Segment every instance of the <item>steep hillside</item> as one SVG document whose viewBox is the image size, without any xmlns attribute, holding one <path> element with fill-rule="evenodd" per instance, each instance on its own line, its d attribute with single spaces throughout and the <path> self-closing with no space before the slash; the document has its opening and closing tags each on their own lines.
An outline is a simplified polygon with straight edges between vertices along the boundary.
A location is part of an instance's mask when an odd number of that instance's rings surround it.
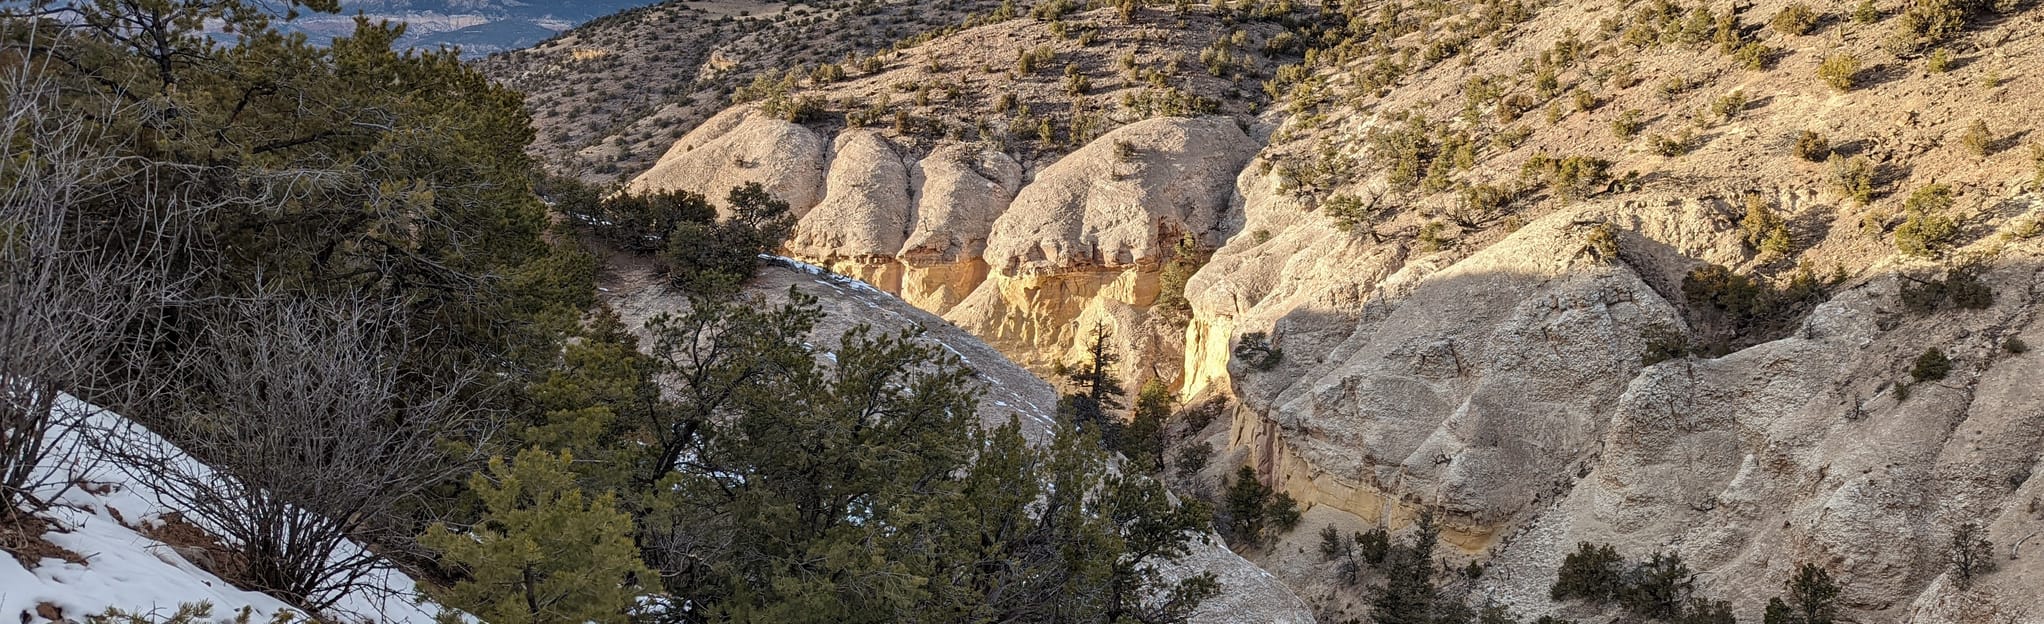
<svg viewBox="0 0 2044 624">
<path fill-rule="evenodd" d="M 178 614 L 204 608 L 197 616 L 227 621 L 245 612 L 252 622 L 298 617 L 303 611 L 267 595 L 233 586 L 212 572 L 223 563 L 205 540 L 212 539 L 183 518 L 185 510 L 136 475 L 147 468 L 131 458 L 168 450 L 174 461 L 197 463 L 147 430 L 115 414 L 67 396 L 58 401 L 67 423 L 51 435 L 64 449 L 49 456 L 41 471 L 45 485 L 36 494 L 54 505 L 45 515 L 49 530 L 39 538 L 0 527 L 9 557 L 0 557 L 0 616 L 18 622 L 75 622 L 116 613 L 134 614 L 144 621 L 169 621 Z M 341 621 L 433 623 L 444 609 L 424 600 L 410 577 L 387 567 L 373 571 L 360 590 L 341 599 L 326 617 Z"/>
<path fill-rule="evenodd" d="M 884 75 L 772 85 L 684 134 L 632 189 L 687 189 L 715 197 L 736 183 L 762 181 L 804 215 L 788 252 L 869 281 L 968 330 L 1040 373 L 1067 359 L 1092 327 L 1113 329 L 1130 377 L 1170 380 L 1183 398 L 1234 397 L 1233 427 L 1210 440 L 1229 450 L 1204 473 L 1211 483 L 1243 465 L 1308 505 L 1305 528 L 1404 530 L 1424 510 L 1442 515 L 1456 563 L 1485 562 L 1491 571 L 1456 588 L 1474 604 L 1501 603 L 1523 616 L 1605 617 L 1613 614 L 1548 597 L 1555 569 L 1577 542 L 1611 543 L 1632 560 L 1674 551 L 1698 571 L 1697 588 L 1754 621 L 1798 564 L 1816 564 L 1841 581 L 1846 616 L 1865 622 L 2021 621 L 2037 611 L 2034 539 L 2044 528 L 2044 494 L 2030 477 L 2044 451 L 2044 400 L 2017 380 L 2033 375 L 2044 168 L 2033 119 L 2044 106 L 2044 32 L 2030 3 L 1761 2 L 1751 4 L 1444 2 L 1138 6 L 1126 22 L 1113 9 L 985 25 L 897 52 Z M 1365 616 L 1365 589 L 1342 583 L 1303 529 L 1275 546 L 1243 548 L 1335 619 Z M 1969 523 L 1984 534 L 2000 571 L 1961 579 L 1946 559 Z M 1055 68 L 1070 62 L 1087 106 L 1056 107 L 1055 79 L 1027 66 L 1044 44 Z M 1158 49 L 1116 72 L 1093 60 Z M 1174 89 L 1197 107 L 1144 107 Z"/>
<path fill-rule="evenodd" d="M 1111 331 L 1142 377 L 1175 378 L 1180 353 L 1172 319 L 1154 318 L 1147 310 L 1163 289 L 1158 278 L 1183 239 L 1192 254 L 1214 248 L 1239 226 L 1240 215 L 1231 201 L 1233 180 L 1257 149 L 1252 113 L 1266 106 L 1264 93 L 1239 88 L 1271 72 L 1296 49 L 1280 26 L 1198 6 L 1184 10 L 1095 11 L 1001 21 L 887 55 L 876 76 L 787 86 L 762 103 L 737 106 L 696 127 L 627 188 L 635 190 L 689 190 L 715 199 L 732 186 L 759 181 L 805 215 L 790 244 L 791 252 L 867 281 L 961 325 L 1037 371 L 1047 371 L 1095 327 Z"/>
<path fill-rule="evenodd" d="M 1188 336 L 1187 391 L 1230 391 L 1243 402 L 1231 443 L 1287 491 L 1371 524 L 1403 525 L 1422 508 L 1450 514 L 1450 541 L 1502 569 L 1477 588 L 1525 613 L 1547 613 L 1551 570 L 1577 541 L 1613 542 L 1634 557 L 1672 548 L 1705 573 L 1702 585 L 1754 618 L 1796 562 L 1817 562 L 1841 577 L 1852 612 L 1874 621 L 1958 621 L 2026 611 L 2035 571 L 2011 561 L 1994 581 L 1959 590 L 1944 561 L 1959 525 L 1977 521 L 2006 549 L 2039 531 L 2038 494 L 2023 487 L 2043 447 L 2035 435 L 2036 398 L 1997 389 L 1997 375 L 2024 374 L 2019 337 L 2033 330 L 2040 159 L 2025 118 L 2044 105 L 2031 67 L 2040 39 L 2032 15 L 1982 13 L 1972 28 L 1923 45 L 1908 23 L 1929 4 L 1872 9 L 1837 3 L 1811 6 L 1812 30 L 1767 26 L 1786 4 L 1739 6 L 1735 16 L 1668 4 L 1546 7 L 1505 30 L 1437 48 L 1425 27 L 1379 27 L 1390 50 L 1328 65 L 1296 84 L 1295 110 L 1239 186 L 1247 223 L 1189 283 L 1195 318 Z M 1933 347 L 1962 363 L 1951 377 L 1917 377 L 1913 362 Z M 1282 361 L 1243 361 L 1243 335 L 1265 336 Z M 1309 585 L 1322 566 L 1299 557 L 1273 563 Z"/>
<path fill-rule="evenodd" d="M 1798 562 L 1818 563 L 1842 579 L 1848 609 L 1872 621 L 1957 621 L 2026 611 L 2036 571 L 2016 560 L 1991 581 L 1960 590 L 1945 563 L 1954 530 L 1977 521 L 2005 548 L 2038 532 L 2037 493 L 2023 488 L 2043 449 L 2033 433 L 2036 399 L 1996 389 L 1997 377 L 2027 370 L 2004 344 L 2034 329 L 2036 182 L 2022 118 L 2042 105 L 2016 69 L 2037 52 L 2033 21 L 1990 17 L 1939 53 L 1894 55 L 1899 16 L 1851 21 L 1852 4 L 1816 6 L 1817 30 L 1800 35 L 1759 27 L 1784 6 L 1741 6 L 1738 21 L 1670 5 L 1545 8 L 1512 30 L 1519 35 L 1381 75 L 1369 55 L 1321 70 L 1299 88 L 1345 93 L 1288 120 L 1241 186 L 1248 223 L 1187 286 L 1195 309 L 1187 388 L 1231 391 L 1243 402 L 1231 442 L 1265 475 L 1323 510 L 1326 522 L 1401 525 L 1425 508 L 1449 514 L 1452 542 L 1496 567 L 1474 591 L 1526 613 L 1547 613 L 1552 570 L 1577 541 L 1616 543 L 1633 558 L 1670 548 L 1705 573 L 1700 585 L 1753 618 Z M 1978 264 L 1994 303 L 1922 303 L 1929 279 L 1946 287 L 1944 267 Z M 1958 359 L 1964 372 L 1925 382 L 1912 364 L 1931 347 Z M 1283 360 L 1257 368 L 1236 355 L 1246 334 L 1266 335 Z M 1326 565 L 1278 555 L 1271 564 L 1308 586 Z M 1835 87 L 1817 69 L 1826 59 L 1851 57 L 1863 66 Z M 1390 41 L 1426 58 L 1421 29 Z M 1691 273 L 1707 263 L 1759 280 Z M 1935 74 L 1923 68 L 1933 54 L 1958 58 Z M 1976 119 L 1988 128 L 1978 139 L 1964 138 Z M 1764 45 L 1756 63 L 1739 56 Z"/>
<path fill-rule="evenodd" d="M 479 62 L 480 70 L 528 95 L 538 136 L 531 150 L 556 171 L 608 182 L 646 170 L 675 139 L 728 104 L 731 93 L 761 77 L 777 82 L 787 74 L 804 75 L 824 64 L 837 64 L 855 74 L 860 60 L 923 33 L 958 25 L 975 13 L 989 13 L 1000 3 L 993 0 L 944 0 L 937 2 L 898 0 L 780 2 L 752 0 L 670 1 L 601 18 L 534 47 L 494 55 Z"/>
</svg>

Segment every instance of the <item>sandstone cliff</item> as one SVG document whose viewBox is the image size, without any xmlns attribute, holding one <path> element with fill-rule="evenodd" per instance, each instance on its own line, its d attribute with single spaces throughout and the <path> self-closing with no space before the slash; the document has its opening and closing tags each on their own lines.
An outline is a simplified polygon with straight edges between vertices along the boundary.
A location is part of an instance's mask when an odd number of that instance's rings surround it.
<svg viewBox="0 0 2044 624">
<path fill-rule="evenodd" d="M 2026 70 L 2044 51 L 2033 14 L 1985 15 L 1934 53 L 1896 43 L 1899 19 L 1844 2 L 1814 2 L 1814 26 L 1758 28 L 1791 3 L 1770 1 L 1732 7 L 1459 4 L 1469 15 L 1389 11 L 1343 16 L 1366 26 L 1266 87 L 1279 95 L 1256 115 L 1116 119 L 1120 127 L 1049 152 L 983 133 L 970 143 L 940 132 L 780 122 L 747 104 L 694 131 L 635 186 L 718 191 L 754 166 L 792 172 L 780 192 L 805 213 L 789 252 L 870 282 L 950 321 L 1039 373 L 1063 358 L 1092 326 L 1112 328 L 1132 376 L 1171 379 L 1183 398 L 1233 397 L 1232 421 L 1211 440 L 1228 451 L 1205 472 L 1210 481 L 1243 464 L 1308 505 L 1305 528 L 1405 527 L 1421 509 L 1444 513 L 1457 558 L 1491 565 L 1470 596 L 1509 605 L 1522 616 L 1607 617 L 1545 598 L 1557 563 L 1579 541 L 1614 543 L 1631 558 L 1672 549 L 1702 573 L 1698 584 L 1752 621 L 1796 564 L 1820 564 L 1843 582 L 1849 617 L 1862 622 L 2012 622 L 2037 617 L 2044 488 L 2031 478 L 2044 451 L 2044 398 L 2035 388 L 2039 285 L 2044 148 L 2023 148 L 2044 100 L 2044 77 Z M 1775 326 L 1726 343 L 1708 291 L 1690 291 L 1691 271 L 1710 265 L 1767 290 L 1826 284 L 1809 304 L 1768 311 Z M 1333 617 L 1363 616 L 1315 556 L 1311 529 L 1249 554 Z M 1172 242 L 1187 235 L 1215 252 L 1185 286 L 1192 320 L 1182 328 L 1156 319 L 1159 269 Z M 1943 558 L 1952 533 L 1967 521 L 1985 526 L 2002 568 L 1961 589 Z M 1907 293 L 1954 271 L 1977 271 L 1992 303 L 1913 312 Z M 1943 379 L 1918 379 L 1911 362 L 1933 347 L 1956 363 Z M 717 140 L 742 133 L 773 139 L 742 160 Z M 1827 86 L 1819 68 L 1841 56 L 1860 66 Z M 1244 357 L 1244 341 L 1264 340 L 1282 356 Z"/>
<path fill-rule="evenodd" d="M 794 255 L 866 281 L 967 329 L 1030 368 L 1044 372 L 1059 360 L 1074 358 L 1082 336 L 1098 327 L 1112 332 L 1140 377 L 1176 378 L 1182 354 L 1176 337 L 1155 331 L 1148 310 L 1158 293 L 1158 272 L 1175 242 L 1188 237 L 1207 247 L 1217 246 L 1242 220 L 1232 181 L 1258 146 L 1233 120 L 1224 117 L 1158 118 L 1127 124 L 1031 173 L 1006 153 L 965 143 L 943 142 L 919 157 L 872 129 L 846 129 L 827 142 L 812 130 L 743 107 L 724 112 L 681 139 L 653 169 L 633 180 L 628 189 L 688 190 L 714 199 L 735 185 L 759 181 L 802 216 L 787 249 Z"/>
<path fill-rule="evenodd" d="M 1707 202 L 1645 198 L 1553 213 L 1454 263 L 1425 258 L 1295 296 L 1273 286 L 1273 272 L 1314 273 L 1238 259 L 1255 249 L 1230 243 L 1195 281 L 1196 337 L 1268 328 L 1285 359 L 1266 372 L 1235 362 L 1223 374 L 1243 403 L 1229 441 L 1266 475 L 1317 509 L 1307 523 L 1404 526 L 1422 507 L 1450 513 L 1447 541 L 1492 566 L 1475 593 L 1530 614 L 1555 612 L 1545 593 L 1562 556 L 1579 541 L 1614 543 L 1636 558 L 1665 548 L 1679 552 L 1702 574 L 1700 585 L 1754 618 L 1797 561 L 1824 564 L 1847 588 L 1845 600 L 1863 621 L 1956 622 L 2027 612 L 2042 566 L 2023 551 L 2044 527 L 2044 491 L 2028 479 L 2044 450 L 2044 399 L 2033 387 L 2037 356 L 2009 351 L 2044 331 L 2035 319 L 2044 255 L 2035 241 L 2001 246 L 1984 280 L 1997 295 L 1988 310 L 1920 316 L 1905 311 L 1898 290 L 1925 267 L 1886 263 L 1844 286 L 1791 335 L 1718 358 L 1687 358 L 1641 366 L 1651 327 L 1684 325 L 1680 290 L 1669 291 L 1669 277 L 1714 249 L 1737 249 L 1726 208 Z M 1966 591 L 1956 588 L 1945 559 L 1952 530 L 1968 521 L 1987 527 L 2004 569 Z M 1323 584 L 1327 571 L 1286 544 L 1273 549 L 1268 563 L 1303 589 Z M 1944 381 L 1914 382 L 1907 369 L 1918 354 L 1933 346 L 1960 364 Z M 1601 257 L 1585 240 L 1594 225 L 1610 223 L 1620 229 L 1617 257 Z M 1354 268 L 1374 257 L 1364 250 L 1339 250 L 1322 256 Z M 1226 354 L 1226 343 L 1187 350 Z"/>
</svg>

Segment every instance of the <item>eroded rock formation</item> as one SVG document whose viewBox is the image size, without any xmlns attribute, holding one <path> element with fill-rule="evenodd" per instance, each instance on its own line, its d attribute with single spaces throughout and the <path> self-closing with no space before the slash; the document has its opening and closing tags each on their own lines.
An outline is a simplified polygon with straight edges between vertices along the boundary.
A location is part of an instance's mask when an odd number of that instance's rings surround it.
<svg viewBox="0 0 2044 624">
<path fill-rule="evenodd" d="M 1683 276 L 1706 263 L 1751 269 L 1761 264 L 1741 223 L 1746 197 L 1708 189 L 1630 193 L 1547 209 L 1510 228 L 1467 227 L 1452 245 L 1426 245 L 1409 231 L 1431 217 L 1426 207 L 1392 206 L 1382 232 L 1338 230 L 1317 201 L 1288 187 L 1258 160 L 1259 145 L 1230 118 L 1158 119 L 1129 124 L 1062 158 L 1033 167 L 986 146 L 946 141 L 917 153 L 872 130 L 848 129 L 831 138 L 739 108 L 689 135 L 636 188 L 684 188 L 717 197 L 721 186 L 763 180 L 802 214 L 789 253 L 867 281 L 961 327 L 1039 374 L 1066 359 L 1093 327 L 1113 331 L 1131 377 L 1173 380 L 1183 397 L 1234 396 L 1227 456 L 1207 472 L 1215 477 L 1244 462 L 1308 506 L 1308 522 L 1404 528 L 1423 508 L 1444 514 L 1454 555 L 1491 563 L 1477 590 L 1528 615 L 1564 612 L 1544 592 L 1561 557 L 1579 541 L 1610 542 L 1632 557 L 1673 549 L 1701 573 L 1700 586 L 1753 618 L 1796 563 L 1819 562 L 1844 582 L 1849 608 L 1865 621 L 1969 622 L 2021 602 L 2044 570 L 2021 554 L 2044 529 L 2044 490 L 2029 478 L 2044 448 L 2044 397 L 2033 382 L 2037 356 L 2009 352 L 2010 339 L 2044 340 L 2033 314 L 2043 260 L 2035 239 L 1972 235 L 1997 297 L 1990 309 L 1911 316 L 1899 304 L 1900 284 L 1940 270 L 1930 263 L 1869 254 L 1846 239 L 1857 273 L 1792 333 L 1721 357 L 1642 358 L 1655 332 L 1694 333 Z M 1154 320 L 1160 268 L 1175 241 L 1188 237 L 1217 251 L 1186 285 L 1193 318 L 1183 330 Z M 1981 523 L 2004 569 L 1963 590 L 1949 574 L 1943 551 L 1957 525 Z M 1294 588 L 1326 583 L 1306 530 L 1258 557 Z M 1785 215 L 1823 215 L 1840 210 L 1814 191 L 1788 187 L 1763 198 Z M 1906 362 L 1933 345 L 1961 363 L 1948 380 L 1913 383 Z M 2036 197 L 2014 192 L 1996 214 L 1997 228 L 2036 218 Z M 1283 353 L 1258 367 L 1235 353 L 1252 332 Z M 1384 194 L 1366 180 L 1358 192 Z"/>
<path fill-rule="evenodd" d="M 1231 118 L 1158 118 L 1124 126 L 1032 173 L 1008 154 L 975 145 L 946 141 L 918 158 L 874 131 L 854 128 L 839 133 L 825 150 L 816 132 L 742 107 L 722 114 L 683 138 L 655 168 L 631 182 L 631 189 L 689 190 L 717 199 L 733 185 L 760 181 L 802 215 L 788 249 L 794 255 L 866 281 L 972 331 L 1023 364 L 1040 371 L 1074 355 L 1082 337 L 1097 327 L 1111 332 L 1137 378 L 1177 378 L 1182 341 L 1152 326 L 1148 309 L 1158 294 L 1158 272 L 1176 241 L 1189 237 L 1207 247 L 1217 246 L 1241 222 L 1232 180 L 1259 148 Z"/>
</svg>

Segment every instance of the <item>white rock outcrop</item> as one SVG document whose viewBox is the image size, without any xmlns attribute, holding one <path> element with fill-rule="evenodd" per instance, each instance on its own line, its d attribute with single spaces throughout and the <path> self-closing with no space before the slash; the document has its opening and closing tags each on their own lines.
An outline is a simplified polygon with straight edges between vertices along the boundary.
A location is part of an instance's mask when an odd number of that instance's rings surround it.
<svg viewBox="0 0 2044 624">
<path fill-rule="evenodd" d="M 792 255 L 859 278 L 971 330 L 1021 363 L 1041 371 L 1073 352 L 1085 331 L 1098 326 L 1113 332 L 1137 376 L 1176 378 L 1180 352 L 1176 335 L 1163 340 L 1147 325 L 1147 310 L 1157 295 L 1157 272 L 1177 240 L 1187 237 L 1215 247 L 1240 219 L 1232 180 L 1259 148 L 1231 118 L 1152 118 L 1126 125 L 1032 173 L 1010 155 L 975 145 L 943 141 L 918 160 L 870 128 L 839 132 L 828 149 L 813 131 L 740 106 L 717 116 L 680 139 L 659 164 L 629 184 L 632 190 L 687 190 L 718 199 L 732 186 L 759 181 L 803 216 L 786 248 Z"/>
</svg>

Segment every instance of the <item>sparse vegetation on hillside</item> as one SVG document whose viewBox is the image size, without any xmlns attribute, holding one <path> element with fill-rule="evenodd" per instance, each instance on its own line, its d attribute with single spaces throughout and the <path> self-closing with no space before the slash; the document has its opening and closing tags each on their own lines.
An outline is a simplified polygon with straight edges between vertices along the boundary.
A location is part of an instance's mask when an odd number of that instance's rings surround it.
<svg viewBox="0 0 2044 624">
<path fill-rule="evenodd" d="M 1948 269 L 1943 278 L 1920 279 L 1904 274 L 1900 288 L 1899 297 L 1905 308 L 1918 315 L 1929 315 L 1944 309 L 1971 310 L 1985 309 L 1993 304 L 1994 296 L 1993 289 L 1979 278 L 1980 267 L 1968 265 Z"/>
<path fill-rule="evenodd" d="M 1817 23 L 1820 18 L 1819 14 L 1807 4 L 1802 2 L 1794 2 L 1777 12 L 1769 21 L 1769 26 L 1777 32 L 1787 35 L 1807 35 Z"/>
<path fill-rule="evenodd" d="M 1283 350 L 1273 344 L 1265 332 L 1251 332 L 1241 336 L 1233 351 L 1235 358 L 1242 361 L 1252 370 L 1270 370 L 1283 360 Z"/>
<path fill-rule="evenodd" d="M 1696 149 L 1698 140 L 1693 129 L 1684 129 L 1677 134 L 1667 135 L 1656 133 L 1648 138 L 1648 144 L 1653 152 L 1664 157 L 1674 157 L 1684 155 Z"/>
<path fill-rule="evenodd" d="M 1834 152 L 1827 159 L 1831 172 L 1831 188 L 1836 192 L 1860 205 L 1866 205 L 1873 200 L 1875 189 L 1875 168 L 1872 162 L 1864 156 L 1855 155 L 1849 158 Z"/>
<path fill-rule="evenodd" d="M 1611 123 L 1612 133 L 1620 139 L 1630 139 L 1635 137 L 1644 126 L 1643 113 L 1640 109 L 1627 109 L 1619 114 Z"/>
<path fill-rule="evenodd" d="M 1328 216 L 1337 230 L 1346 233 L 1362 232 L 1374 234 L 1374 222 L 1376 218 L 1377 206 L 1373 204 L 1368 204 L 1356 196 L 1343 194 L 1330 197 L 1320 205 L 1320 210 Z"/>
<path fill-rule="evenodd" d="M 1995 136 L 1984 121 L 1975 119 L 1960 136 L 1960 143 L 1969 153 L 1982 158 L 1990 155 L 1995 151 L 1996 143 Z"/>
<path fill-rule="evenodd" d="M 1745 109 L 1749 102 L 1748 98 L 1744 90 L 1736 89 L 1713 101 L 1710 109 L 1719 122 L 1731 122 Z"/>
<path fill-rule="evenodd" d="M 1190 236 L 1184 236 L 1174 245 L 1171 254 L 1159 273 L 1159 293 L 1152 309 L 1172 326 L 1182 328 L 1191 321 L 1192 308 L 1185 291 L 1186 283 L 1211 255 L 1211 250 L 1203 249 L 1197 240 Z"/>
<path fill-rule="evenodd" d="M 1896 22 L 1893 38 L 1896 43 L 1907 48 L 1913 48 L 1945 42 L 1965 30 L 1977 15 L 1988 12 L 2006 13 L 2017 8 L 2020 3 L 2003 0 L 1908 0 Z"/>
<path fill-rule="evenodd" d="M 1956 244 L 1959 231 L 1957 222 L 1947 214 L 1954 202 L 1952 189 L 1944 184 L 1930 184 L 1913 191 L 1904 204 L 1905 220 L 1895 231 L 1895 245 L 1901 253 L 1912 256 L 1933 257 L 1942 255 Z"/>
<path fill-rule="evenodd" d="M 1935 48 L 1926 58 L 1925 62 L 1927 71 L 1936 74 L 1942 74 L 1948 72 L 1952 67 L 1954 60 L 1949 50 L 1943 47 Z"/>
<path fill-rule="evenodd" d="M 1945 379 L 1951 371 L 1952 363 L 1942 350 L 1933 347 L 1926 350 L 1915 359 L 1909 371 L 1912 378 L 1917 382 L 1939 381 Z"/>
<path fill-rule="evenodd" d="M 2044 189 L 2044 143 L 2032 143 L 2029 147 L 2030 157 L 2034 171 L 2032 182 L 2034 187 Z"/>
<path fill-rule="evenodd" d="M 1861 69 L 1861 62 L 1857 56 L 1850 54 L 1834 54 L 1827 57 L 1818 67 L 1817 76 L 1823 83 L 1840 93 L 1849 92 L 1856 86 Z"/>
<path fill-rule="evenodd" d="M 1745 213 L 1739 224 L 1745 236 L 1746 244 L 1766 257 L 1782 257 L 1792 252 L 1793 240 L 1785 220 L 1774 211 L 1770 202 L 1759 193 L 1748 193 L 1745 199 Z"/>
<path fill-rule="evenodd" d="M 1697 328 L 1700 352 L 1713 355 L 1726 353 L 1787 335 L 1818 304 L 1827 298 L 1829 288 L 1838 281 L 1839 277 L 1819 278 L 1805 266 L 1776 281 L 1737 273 L 1723 266 L 1710 265 L 1693 270 L 1683 279 L 1682 290 L 1692 327 Z"/>
<path fill-rule="evenodd" d="M 1030 18 L 1024 10 L 998 0 L 961 0 L 936 4 L 895 0 L 852 2 L 834 0 L 762 6 L 768 10 L 733 13 L 699 3 L 667 2 L 596 20 L 528 49 L 498 54 L 480 61 L 481 70 L 529 94 L 538 136 L 532 150 L 554 171 L 594 181 L 608 181 L 646 169 L 684 131 L 724 108 L 732 100 L 769 102 L 778 94 L 794 96 L 806 86 L 836 85 L 869 78 L 900 62 L 901 52 L 966 28 Z"/>
<path fill-rule="evenodd" d="M 1831 157 L 1832 153 L 1830 144 L 1822 134 L 1808 130 L 1803 130 L 1797 134 L 1792 150 L 1797 157 L 1810 162 L 1824 162 Z"/>
<path fill-rule="evenodd" d="M 1610 170 L 1612 163 L 1605 159 L 1582 155 L 1552 156 L 1543 153 L 1535 155 L 1526 162 L 1521 171 L 1521 177 L 1542 181 L 1557 197 L 1568 200 L 1582 199 L 1591 195 L 1610 182 Z"/>
</svg>

